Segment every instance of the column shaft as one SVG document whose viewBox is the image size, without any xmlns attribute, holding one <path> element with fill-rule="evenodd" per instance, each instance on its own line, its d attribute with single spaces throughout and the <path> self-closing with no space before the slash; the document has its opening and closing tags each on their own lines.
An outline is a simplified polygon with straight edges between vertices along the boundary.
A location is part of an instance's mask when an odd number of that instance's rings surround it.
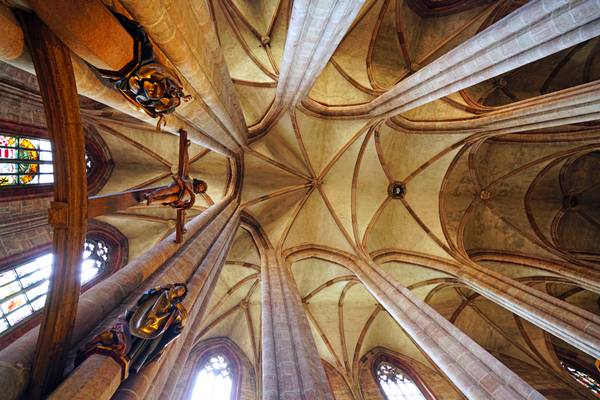
<svg viewBox="0 0 600 400">
<path fill-rule="evenodd" d="M 188 231 L 184 238 L 185 242 L 181 244 L 174 243 L 174 234 L 165 239 L 155 246 L 136 258 L 126 266 L 88 290 L 81 296 L 77 310 L 77 315 L 71 343 L 69 347 L 73 348 L 81 341 L 109 315 L 116 309 L 120 312 L 119 306 L 137 289 L 165 264 L 190 240 L 198 236 L 204 238 L 215 238 L 229 218 L 224 220 L 215 218 L 225 212 L 233 214 L 230 204 L 234 204 L 232 198 L 228 197 L 210 208 L 189 222 L 186 227 Z M 0 387 L 5 388 L 3 392 L 4 399 L 16 399 L 23 393 L 28 382 L 35 344 L 39 328 L 34 328 L 7 347 L 0 351 Z"/>
<path fill-rule="evenodd" d="M 374 264 L 361 262 L 354 265 L 354 271 L 364 285 L 404 330 L 468 399 L 544 399 L 544 397 L 433 309 L 414 295 L 411 291 L 395 282 L 391 276 Z"/>
<path fill-rule="evenodd" d="M 173 261 L 166 271 L 156 281 L 153 285 L 177 282 L 187 282 L 188 288 L 188 294 L 183 303 L 189 313 L 185 328 L 181 334 L 160 359 L 144 368 L 139 374 L 132 376 L 123 383 L 112 398 L 116 400 L 137 399 L 161 399 L 162 389 L 182 351 L 190 350 L 183 346 L 193 334 L 194 322 L 202 318 L 205 310 L 222 268 L 240 222 L 239 210 L 229 217 L 229 221 L 208 249 L 203 248 L 202 238 L 198 238 L 185 249 L 185 254 L 190 254 L 191 258 L 180 257 Z M 186 277 L 187 273 L 181 272 L 190 266 L 196 267 L 191 276 Z"/>
<path fill-rule="evenodd" d="M 277 259 L 271 249 L 264 261 L 261 272 L 262 308 L 262 364 L 263 400 L 320 399 L 334 400 L 309 325 L 301 299 L 288 267 Z"/>
<path fill-rule="evenodd" d="M 464 266 L 458 273 L 462 281 L 473 290 L 510 311 L 581 350 L 595 358 L 600 358 L 600 317 L 578 307 L 569 304 L 482 266 L 474 264 Z"/>
</svg>

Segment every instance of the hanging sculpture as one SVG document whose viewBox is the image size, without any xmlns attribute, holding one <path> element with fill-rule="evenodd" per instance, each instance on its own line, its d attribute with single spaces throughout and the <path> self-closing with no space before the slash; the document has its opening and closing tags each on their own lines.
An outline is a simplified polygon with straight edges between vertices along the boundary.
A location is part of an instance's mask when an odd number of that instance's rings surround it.
<svg viewBox="0 0 600 400">
<path fill-rule="evenodd" d="M 135 307 L 119 318 L 112 328 L 97 335 L 79 352 L 76 361 L 77 366 L 93 354 L 101 354 L 112 357 L 122 366 L 122 380 L 126 379 L 130 371 L 137 373 L 144 367 L 159 358 L 163 353 L 164 349 L 180 335 L 187 317 L 187 311 L 181 303 L 187 294 L 187 286 L 181 282 L 153 288 L 145 292 L 138 300 Z"/>
<path fill-rule="evenodd" d="M 171 113 L 184 101 L 190 100 L 191 96 L 184 94 L 181 81 L 173 71 L 156 61 L 151 42 L 143 28 L 136 22 L 118 13 L 113 13 L 134 40 L 134 59 L 119 71 L 96 69 L 102 77 L 110 81 L 135 109 L 143 110 L 146 114 L 153 118 L 158 118 L 157 129 L 165 124 L 164 116 Z"/>
</svg>

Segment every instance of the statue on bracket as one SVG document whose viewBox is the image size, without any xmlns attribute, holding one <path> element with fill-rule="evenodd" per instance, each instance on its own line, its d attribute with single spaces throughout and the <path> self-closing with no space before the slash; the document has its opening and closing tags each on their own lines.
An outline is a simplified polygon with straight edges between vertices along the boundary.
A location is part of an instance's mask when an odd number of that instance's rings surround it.
<svg viewBox="0 0 600 400">
<path fill-rule="evenodd" d="M 92 354 L 101 354 L 109 356 L 116 360 L 122 367 L 122 380 L 126 379 L 130 372 L 138 373 L 141 369 L 161 356 L 165 348 L 170 344 L 180 335 L 187 317 L 187 311 L 181 303 L 187 294 L 187 286 L 181 282 L 153 288 L 145 292 L 138 300 L 135 306 L 124 315 L 120 317 L 112 328 L 97 335 L 79 352 L 76 361 L 77 366 Z"/>
<path fill-rule="evenodd" d="M 112 13 L 134 40 L 134 59 L 119 71 L 112 71 L 95 68 L 102 77 L 113 83 L 115 87 L 135 109 L 142 110 L 152 118 L 158 118 L 157 129 L 166 123 L 164 116 L 173 112 L 180 105 L 181 101 L 189 101 L 192 97 L 184 94 L 182 83 L 176 73 L 157 61 L 150 41 L 142 26 L 136 22 L 119 13 Z"/>
</svg>

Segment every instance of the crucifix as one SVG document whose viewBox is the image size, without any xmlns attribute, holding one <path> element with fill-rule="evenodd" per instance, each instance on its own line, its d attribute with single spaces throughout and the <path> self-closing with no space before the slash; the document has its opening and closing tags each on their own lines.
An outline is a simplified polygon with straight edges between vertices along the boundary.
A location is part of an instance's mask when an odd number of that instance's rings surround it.
<svg viewBox="0 0 600 400">
<path fill-rule="evenodd" d="M 196 194 L 206 193 L 207 185 L 204 181 L 189 177 L 189 156 L 188 149 L 191 143 L 187 138 L 187 131 L 179 129 L 179 153 L 177 174 L 172 175 L 173 183 L 165 186 L 127 191 L 101 196 L 93 196 L 88 199 L 88 219 L 101 215 L 125 209 L 145 201 L 147 205 L 158 202 L 162 205 L 171 207 L 177 210 L 176 229 L 176 243 L 180 243 L 185 232 L 185 226 L 186 210 L 190 209 L 195 203 Z"/>
</svg>

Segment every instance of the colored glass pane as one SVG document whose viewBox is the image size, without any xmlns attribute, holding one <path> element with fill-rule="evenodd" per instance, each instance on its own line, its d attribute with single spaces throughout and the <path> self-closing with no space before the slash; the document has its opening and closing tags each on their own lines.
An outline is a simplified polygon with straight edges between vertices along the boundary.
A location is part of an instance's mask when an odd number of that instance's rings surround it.
<svg viewBox="0 0 600 400">
<path fill-rule="evenodd" d="M 53 172 L 51 146 L 50 141 L 43 139 L 36 139 L 17 136 L 0 135 L 0 186 L 15 185 L 27 185 L 53 182 Z"/>
<path fill-rule="evenodd" d="M 596 397 L 600 397 L 600 383 L 596 379 L 586 372 L 567 362 L 561 361 L 561 364 L 570 375 L 577 381 L 584 386 L 593 393 Z"/>
<path fill-rule="evenodd" d="M 47 253 L 8 270 L 0 273 L 0 333 L 7 331 L 13 326 L 43 307 L 49 287 L 49 281 L 52 271 L 53 254 Z M 107 266 L 110 259 L 110 248 L 102 240 L 88 239 L 85 243 L 81 268 L 81 283 L 85 284 L 99 275 Z"/>
<path fill-rule="evenodd" d="M 387 400 L 426 400 L 426 398 L 416 384 L 398 367 L 386 361 L 383 361 L 378 364 L 376 371 L 377 378 Z"/>
<path fill-rule="evenodd" d="M 233 388 L 232 372 L 229 361 L 224 355 L 217 354 L 208 358 L 202 366 L 196 377 L 191 397 L 192 400 L 230 400 L 232 397 L 232 386 Z"/>
</svg>

